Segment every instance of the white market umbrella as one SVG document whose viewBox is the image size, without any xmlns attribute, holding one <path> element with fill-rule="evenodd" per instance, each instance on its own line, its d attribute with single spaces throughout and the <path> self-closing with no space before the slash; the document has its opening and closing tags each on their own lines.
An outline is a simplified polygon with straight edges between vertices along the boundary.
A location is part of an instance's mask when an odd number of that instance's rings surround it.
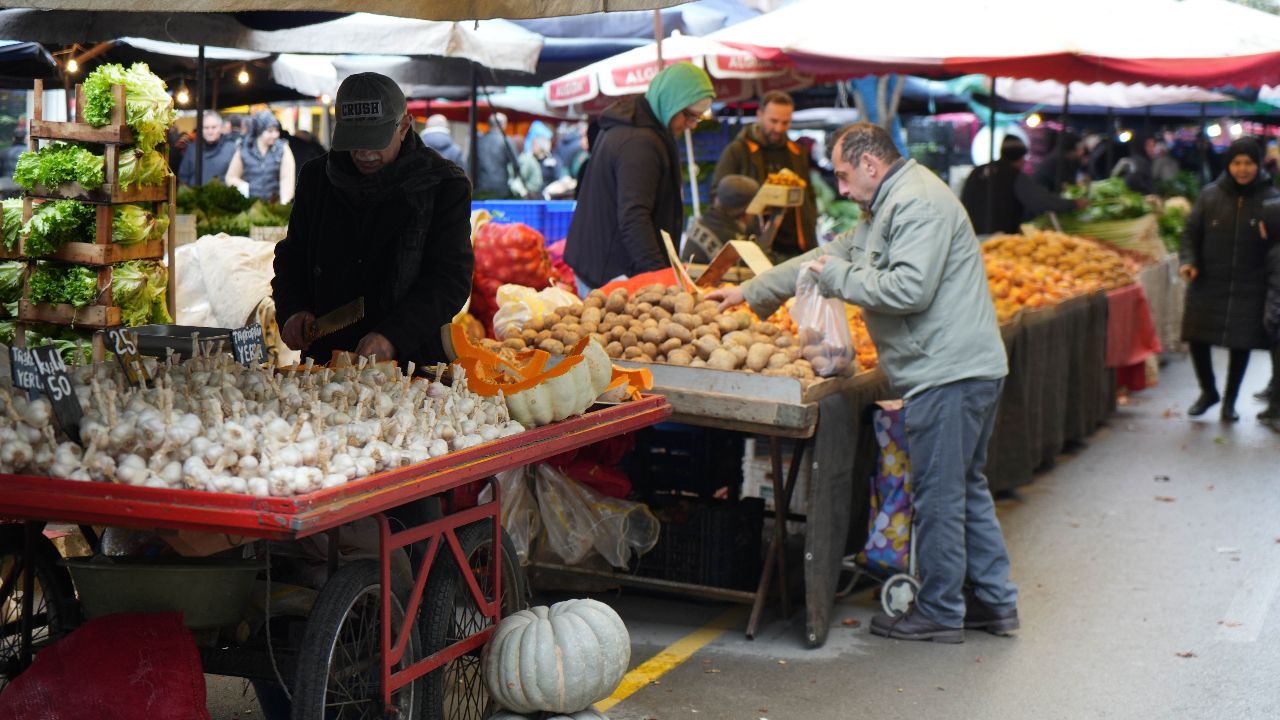
<svg viewBox="0 0 1280 720">
<path fill-rule="evenodd" d="M 1116 83 L 1091 83 L 1073 82 L 1066 84 L 1057 81 L 1005 78 L 998 78 L 998 94 L 1003 99 L 1018 103 L 1060 106 L 1067 100 L 1073 105 L 1118 108 L 1137 108 L 1182 103 L 1204 103 L 1229 102 L 1233 100 L 1231 96 L 1197 87 L 1184 85 L 1178 86 Z M 987 79 L 984 83 L 989 93 L 991 84 Z"/>
</svg>

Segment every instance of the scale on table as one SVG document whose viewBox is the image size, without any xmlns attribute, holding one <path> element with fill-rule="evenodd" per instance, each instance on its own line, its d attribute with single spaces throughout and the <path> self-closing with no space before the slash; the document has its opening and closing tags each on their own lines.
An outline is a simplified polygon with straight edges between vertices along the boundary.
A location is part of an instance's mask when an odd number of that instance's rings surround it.
<svg viewBox="0 0 1280 720">
<path fill-rule="evenodd" d="M 788 212 L 799 212 L 794 210 L 804 203 L 806 186 L 774 184 L 765 182 L 760 188 L 746 210 L 747 214 L 760 216 L 763 225 L 759 243 L 766 252 L 770 250 L 779 229 Z"/>
</svg>

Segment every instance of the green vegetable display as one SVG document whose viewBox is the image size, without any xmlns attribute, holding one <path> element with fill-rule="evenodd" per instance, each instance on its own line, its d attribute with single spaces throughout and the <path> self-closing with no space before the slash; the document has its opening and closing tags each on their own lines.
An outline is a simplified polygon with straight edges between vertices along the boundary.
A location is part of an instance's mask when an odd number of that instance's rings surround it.
<svg viewBox="0 0 1280 720">
<path fill-rule="evenodd" d="M 9 252 L 16 252 L 18 248 L 18 242 L 23 226 L 22 216 L 23 210 L 23 200 L 19 198 L 4 199 L 0 204 L 0 215 L 2 215 L 2 229 L 4 248 Z"/>
<path fill-rule="evenodd" d="M 156 150 L 145 150 L 140 147 L 121 148 L 119 156 L 117 183 L 124 189 L 134 186 L 151 186 L 163 184 L 170 173 L 167 161 L 164 154 Z"/>
<path fill-rule="evenodd" d="M 87 267 L 40 262 L 31 274 L 28 281 L 29 289 L 28 299 L 33 302 L 64 303 L 80 308 L 93 304 L 97 294 L 97 277 L 95 272 Z"/>
<path fill-rule="evenodd" d="M 87 365 L 92 363 L 92 330 L 78 330 L 73 328 L 48 325 L 28 326 L 25 333 L 27 347 L 38 347 L 53 344 L 67 365 Z M 12 342 L 15 329 L 11 323 L 0 323 L 0 342 Z"/>
<path fill-rule="evenodd" d="M 222 233 L 239 236 L 248 236 L 252 226 L 284 226 L 288 224 L 291 211 L 291 204 L 278 204 L 246 198 L 238 191 L 215 180 L 201 187 L 180 188 L 177 198 L 177 212 L 195 215 L 197 236 Z"/>
<path fill-rule="evenodd" d="M 1093 182 L 1086 186 L 1070 186 L 1064 195 L 1073 199 L 1085 197 L 1090 201 L 1086 208 L 1059 216 L 1065 231 L 1068 225 L 1093 223 L 1103 221 L 1133 219 L 1149 213 L 1153 210 L 1141 194 L 1131 191 L 1122 178 L 1111 178 Z"/>
<path fill-rule="evenodd" d="M 108 124 L 114 104 L 111 88 L 113 84 L 125 85 L 126 122 L 134 132 L 139 146 L 148 150 L 165 141 L 168 128 L 175 119 L 173 102 L 162 79 L 153 74 L 145 63 L 137 62 L 127 69 L 118 64 L 102 64 L 86 77 L 83 87 L 85 100 L 84 117 L 89 124 L 98 127 Z"/>
<path fill-rule="evenodd" d="M 36 206 L 32 219 L 26 225 L 27 240 L 24 246 L 24 255 L 31 257 L 42 257 L 56 252 L 69 242 L 93 242 L 95 229 L 96 211 L 92 205 L 74 200 L 59 200 Z"/>
<path fill-rule="evenodd" d="M 1186 224 L 1188 213 L 1182 206 L 1172 205 L 1167 205 L 1159 217 L 1158 223 L 1160 236 L 1166 248 L 1173 253 L 1177 253 L 1180 248 L 1181 237 Z"/>
<path fill-rule="evenodd" d="M 248 210 L 254 202 L 240 193 L 237 189 L 230 187 L 215 179 L 202 186 L 180 188 L 176 197 L 177 211 L 183 214 L 198 214 L 203 213 L 208 216 L 219 215 L 234 215 Z"/>
<path fill-rule="evenodd" d="M 168 214 L 159 214 L 148 211 L 141 206 L 128 204 L 116 206 L 113 211 L 112 242 L 123 245 L 134 245 L 162 238 L 167 231 L 169 224 Z"/>
<path fill-rule="evenodd" d="M 95 190 L 105 183 L 103 158 L 80 146 L 63 142 L 55 142 L 36 152 L 24 152 L 18 159 L 13 178 L 16 183 L 25 190 L 30 191 L 38 184 L 50 189 L 67 182 L 78 182 L 85 190 Z"/>
<path fill-rule="evenodd" d="M 0 304 L 16 303 L 21 296 L 23 287 L 23 274 L 27 263 L 20 261 L 5 261 L 0 263 Z"/>
<path fill-rule="evenodd" d="M 1194 198 L 1199 195 L 1201 188 L 1201 182 L 1199 178 L 1194 172 L 1186 171 L 1180 171 L 1171 179 L 1158 182 L 1158 190 L 1160 195 L 1167 198 L 1178 196 L 1188 198 Z"/>
</svg>

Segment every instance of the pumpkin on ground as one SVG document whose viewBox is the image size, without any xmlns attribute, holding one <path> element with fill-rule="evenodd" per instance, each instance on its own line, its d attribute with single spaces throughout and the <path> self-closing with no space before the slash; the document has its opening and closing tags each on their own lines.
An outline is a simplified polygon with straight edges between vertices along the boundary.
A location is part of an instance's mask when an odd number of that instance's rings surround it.
<svg viewBox="0 0 1280 720">
<path fill-rule="evenodd" d="M 607 716 L 601 713 L 593 707 L 578 712 L 565 714 L 559 713 L 544 713 L 522 714 L 506 710 L 500 710 L 488 720 L 610 720 Z"/>
<path fill-rule="evenodd" d="M 502 619 L 486 649 L 483 667 L 484 682 L 496 704 L 519 713 L 549 712 L 558 713 L 576 713 L 610 696 L 621 681 L 630 661 L 630 636 L 622 620 L 611 607 L 591 599 L 576 599 L 520 611 Z"/>
</svg>

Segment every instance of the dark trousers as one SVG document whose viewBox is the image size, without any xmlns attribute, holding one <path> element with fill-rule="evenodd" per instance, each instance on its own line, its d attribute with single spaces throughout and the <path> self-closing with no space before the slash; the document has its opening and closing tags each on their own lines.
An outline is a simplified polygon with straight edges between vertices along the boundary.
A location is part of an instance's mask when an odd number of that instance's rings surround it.
<svg viewBox="0 0 1280 720">
<path fill-rule="evenodd" d="M 1200 389 L 1203 394 L 1217 395 L 1216 382 L 1211 355 L 1211 347 L 1208 343 L 1190 342 L 1190 353 L 1194 369 Z M 1228 405 L 1233 404 L 1238 395 L 1249 362 L 1250 350 L 1229 349 L 1228 377 L 1225 389 L 1222 395 Z"/>
</svg>

